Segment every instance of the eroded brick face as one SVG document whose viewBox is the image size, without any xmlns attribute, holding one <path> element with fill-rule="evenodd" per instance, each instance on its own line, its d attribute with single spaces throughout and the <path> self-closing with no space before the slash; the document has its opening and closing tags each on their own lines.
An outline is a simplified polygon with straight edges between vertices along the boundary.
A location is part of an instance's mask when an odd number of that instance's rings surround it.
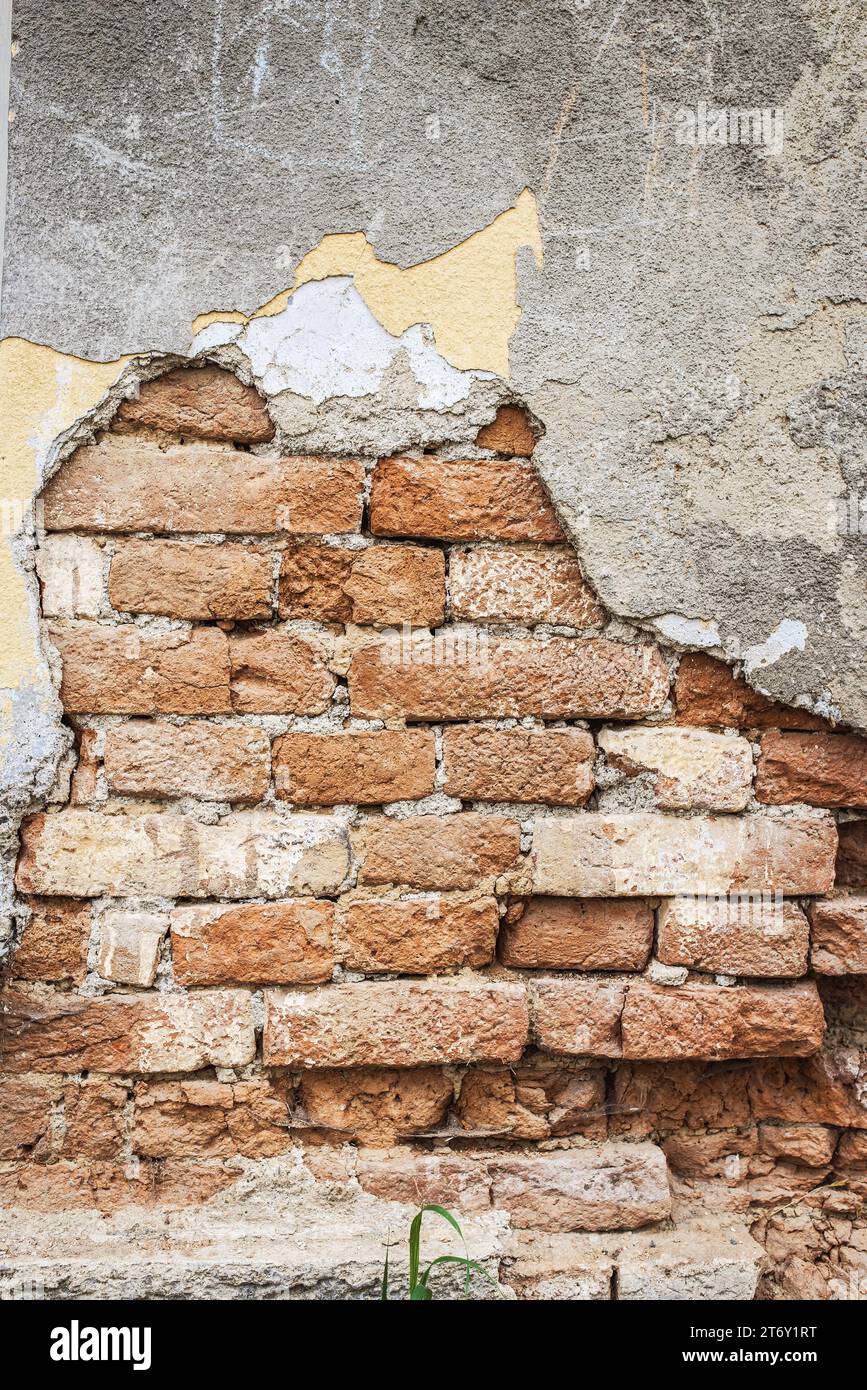
<svg viewBox="0 0 867 1390">
<path fill-rule="evenodd" d="M 21 900 L 0 1037 L 0 1196 L 50 1213 L 228 1201 L 241 1173 L 286 1158 L 320 1181 L 356 1183 L 368 1200 L 439 1201 L 462 1215 L 497 1211 L 530 1240 L 579 1232 L 670 1234 L 670 1176 L 700 1204 L 728 1193 L 738 1213 L 774 1210 L 821 1187 L 823 1202 L 862 1201 L 867 1169 L 867 1053 L 863 1046 L 867 935 L 867 756 L 862 738 L 762 698 L 721 662 L 623 637 L 588 586 L 530 459 L 539 427 L 515 404 L 447 452 L 376 459 L 289 454 L 279 445 L 265 401 L 227 372 L 212 367 L 171 370 L 124 405 L 109 431 L 76 451 L 47 485 L 36 569 L 74 754 L 48 805 L 23 821 L 16 875 Z"/>
</svg>

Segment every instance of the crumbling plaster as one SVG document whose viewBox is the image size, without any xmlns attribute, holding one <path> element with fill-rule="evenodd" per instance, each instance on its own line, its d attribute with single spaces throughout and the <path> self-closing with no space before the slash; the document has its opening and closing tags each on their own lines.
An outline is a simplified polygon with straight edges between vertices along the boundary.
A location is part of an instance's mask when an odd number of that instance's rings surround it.
<svg viewBox="0 0 867 1390">
<path fill-rule="evenodd" d="M 741 664 L 756 687 L 867 729 L 864 663 L 865 537 L 837 534 L 835 503 L 863 489 L 865 287 L 856 256 L 864 211 L 855 177 L 864 115 L 858 104 L 858 8 L 838 0 L 798 0 L 783 9 L 745 0 L 718 5 L 599 3 L 406 4 L 287 5 L 283 0 L 109 9 L 92 1 L 16 0 L 3 316 L 4 500 L 12 520 L 66 453 L 108 417 L 136 382 L 190 352 L 209 357 L 267 388 L 283 446 L 378 453 L 467 435 L 506 396 L 523 399 L 546 430 L 534 457 L 591 581 L 610 610 L 682 647 L 700 647 Z M 43 793 L 58 753 L 58 708 L 38 635 L 31 524 L 27 517 L 0 557 L 7 622 L 0 635 L 6 768 L 14 808 Z M 784 137 L 778 145 L 687 146 L 674 140 L 677 111 L 701 101 L 782 111 Z"/>
</svg>

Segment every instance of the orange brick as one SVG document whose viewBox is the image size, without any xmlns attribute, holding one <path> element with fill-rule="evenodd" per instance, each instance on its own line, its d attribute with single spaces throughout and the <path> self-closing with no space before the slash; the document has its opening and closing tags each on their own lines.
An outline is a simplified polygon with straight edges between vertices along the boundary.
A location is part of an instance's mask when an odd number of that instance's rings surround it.
<svg viewBox="0 0 867 1390">
<path fill-rule="evenodd" d="M 440 550 L 408 545 L 376 545 L 352 550 L 310 543 L 291 546 L 283 554 L 280 583 L 280 616 L 383 626 L 407 623 L 438 627 L 444 620 L 445 600 L 445 558 Z"/>
<path fill-rule="evenodd" d="M 452 550 L 449 566 L 452 617 L 460 619 L 554 624 L 579 628 L 597 627 L 605 623 L 605 613 L 584 581 L 575 555 L 567 548 L 479 547 Z"/>
<path fill-rule="evenodd" d="M 556 805 L 580 805 L 586 801 L 594 789 L 593 767 L 595 748 L 592 735 L 581 729 L 528 729 L 519 727 L 499 730 L 477 725 L 456 725 L 446 730 L 443 739 L 443 753 L 446 778 L 445 789 L 450 796 L 472 800 L 541 803 Z"/>
<path fill-rule="evenodd" d="M 441 1070 L 432 1068 L 403 1069 L 359 1068 L 345 1071 L 309 1070 L 302 1073 L 299 1091 L 300 1111 L 294 1118 L 295 1124 L 303 1123 L 375 1146 L 389 1145 L 400 1137 L 435 1129 L 442 1124 L 453 1095 L 453 1084 Z"/>
<path fill-rule="evenodd" d="M 131 625 L 110 626 L 86 622 L 53 624 L 48 631 L 62 658 L 61 701 L 68 712 L 97 714 L 116 713 L 147 715 L 164 713 L 201 714 L 228 712 L 230 708 L 228 648 L 225 634 L 215 628 L 194 628 L 188 632 L 149 633 Z"/>
<path fill-rule="evenodd" d="M 517 1061 L 527 1042 L 528 1018 L 523 984 L 464 977 L 452 980 L 366 982 L 328 986 L 312 992 L 267 990 L 264 1054 L 266 1065 L 303 1067 L 394 1066 L 419 1066 L 471 1060 Z"/>
<path fill-rule="evenodd" d="M 536 439 L 527 412 L 523 407 L 513 404 L 505 404 L 498 407 L 494 420 L 481 428 L 476 437 L 476 447 L 492 450 L 497 453 L 518 457 L 529 457 L 534 450 Z"/>
<path fill-rule="evenodd" d="M 744 986 L 732 987 L 690 983 L 676 988 L 660 987 L 644 981 L 629 985 L 622 1017 L 623 1056 L 657 1061 L 696 1058 L 715 1060 L 764 1056 L 810 1055 L 820 1047 L 825 1026 L 822 1004 L 814 983 L 805 981 L 789 986 Z"/>
<path fill-rule="evenodd" d="M 290 1147 L 288 1087 L 284 1078 L 256 1078 L 231 1084 L 205 1079 L 181 1081 L 139 1082 L 134 1089 L 133 1152 L 152 1159 L 235 1157 L 267 1158 L 278 1155 Z"/>
<path fill-rule="evenodd" d="M 529 987 L 529 995 L 534 1039 L 537 1045 L 547 1051 L 566 1055 L 617 1058 L 622 1055 L 620 1022 L 626 995 L 626 982 L 610 979 L 560 978 L 534 979 Z"/>
<path fill-rule="evenodd" d="M 112 560 L 109 581 L 109 595 L 112 606 L 118 611 L 164 615 L 181 619 L 251 619 L 271 616 L 271 555 L 252 547 L 229 543 L 207 546 L 175 541 L 131 540 L 121 545 Z"/>
<path fill-rule="evenodd" d="M 134 720 L 106 730 L 104 763 L 109 789 L 121 794 L 173 797 L 192 796 L 212 800 L 234 802 L 256 802 L 262 798 L 269 785 L 270 749 L 268 736 L 260 729 L 195 722 L 179 725 L 157 720 L 147 721 Z"/>
<path fill-rule="evenodd" d="M 348 968 L 368 973 L 391 972 L 414 975 L 425 975 L 462 967 L 487 965 L 493 959 L 498 923 L 497 903 L 493 897 L 470 902 L 447 900 L 437 895 L 426 900 L 397 901 L 389 900 L 364 900 L 347 904 L 338 917 L 342 961 Z"/>
<path fill-rule="evenodd" d="M 269 442 L 276 432 L 264 401 L 253 386 L 245 385 L 231 372 L 213 365 L 199 367 L 177 368 L 140 386 L 138 397 L 121 402 L 115 424 L 141 426 L 209 440 L 229 440 L 249 444 Z"/>
<path fill-rule="evenodd" d="M 11 973 L 17 979 L 53 981 L 69 980 L 80 984 L 86 975 L 88 945 L 91 923 L 91 905 L 71 898 L 50 899 L 32 898 L 28 902 L 32 914 L 24 929 L 20 943 L 11 961 Z"/>
<path fill-rule="evenodd" d="M 517 863 L 520 846 L 520 829 L 517 821 L 498 816 L 470 813 L 462 813 L 445 817 L 432 815 L 401 818 L 377 817 L 362 825 L 353 834 L 354 850 L 360 862 L 359 884 L 400 884 L 430 890 L 470 889 L 493 881 Z"/>
<path fill-rule="evenodd" d="M 762 737 L 755 792 L 758 801 L 769 804 L 802 802 L 826 808 L 867 806 L 867 740 L 856 735 L 828 733 L 783 733 L 771 732 Z"/>
<path fill-rule="evenodd" d="M 436 768 L 434 735 L 430 730 L 407 730 L 339 733 L 335 734 L 288 734 L 275 740 L 273 751 L 276 795 L 299 805 L 371 804 L 423 797 L 434 790 Z"/>
<path fill-rule="evenodd" d="M 352 714 L 362 718 L 404 718 L 414 720 L 460 720 L 490 718 L 631 718 L 655 712 L 664 705 L 668 692 L 668 674 L 659 653 L 650 646 L 633 646 L 598 638 L 583 639 L 555 638 L 550 640 L 492 639 L 458 630 L 445 630 L 432 642 L 413 643 L 394 639 L 365 646 L 355 652 L 348 672 Z"/>
<path fill-rule="evenodd" d="M 455 540 L 497 539 L 519 541 L 562 541 L 564 537 L 549 498 L 532 464 L 511 460 L 485 460 L 453 461 L 426 456 L 421 458 L 396 457 L 379 461 L 374 473 L 371 496 L 371 530 L 375 535 L 432 537 Z"/>
<path fill-rule="evenodd" d="M 208 904 L 176 907 L 171 914 L 171 943 L 175 979 L 182 985 L 218 985 L 230 983 L 275 984 L 317 983 L 331 980 L 334 958 L 332 942 L 333 904 L 309 899 L 265 904 L 212 905 Z"/>
<path fill-rule="evenodd" d="M 637 900 L 537 897 L 510 905 L 499 940 L 499 957 L 503 963 L 512 967 L 589 970 L 642 970 L 647 963 L 653 940 L 653 912 L 645 902 Z"/>
<path fill-rule="evenodd" d="M 0 1077 L 0 1159 L 6 1161 L 24 1159 L 39 1161 L 50 1156 L 52 1147 L 51 1131 L 52 1111 L 59 1092 L 55 1081 L 41 1076 Z"/>
<path fill-rule="evenodd" d="M 355 460 L 297 456 L 274 460 L 216 444 L 184 444 L 162 448 L 157 442 L 132 436 L 106 435 L 97 444 L 80 447 L 49 482 L 42 495 L 45 529 L 132 532 L 274 534 L 278 532 L 312 535 L 358 531 L 361 519 L 363 467 Z"/>
<path fill-rule="evenodd" d="M 229 642 L 232 704 L 239 713 L 291 713 L 312 715 L 324 712 L 329 705 L 336 681 L 316 647 L 295 634 L 279 628 L 272 628 L 260 632 L 254 631 L 231 635 Z"/>
<path fill-rule="evenodd" d="M 675 686 L 678 723 L 732 727 L 799 729 L 823 729 L 828 727 L 827 721 L 808 712 L 771 701 L 752 689 L 742 677 L 736 677 L 726 664 L 703 653 L 687 653 L 681 658 Z"/>
</svg>

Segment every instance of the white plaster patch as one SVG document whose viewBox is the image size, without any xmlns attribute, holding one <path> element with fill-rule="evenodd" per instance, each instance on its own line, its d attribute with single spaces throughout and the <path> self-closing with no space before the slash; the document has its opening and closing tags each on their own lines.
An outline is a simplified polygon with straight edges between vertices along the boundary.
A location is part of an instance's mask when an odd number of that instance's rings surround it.
<svg viewBox="0 0 867 1390">
<path fill-rule="evenodd" d="M 361 397 L 377 393 L 396 357 L 403 351 L 418 387 L 417 407 L 435 410 L 448 409 L 468 397 L 474 379 L 490 379 L 491 373 L 458 370 L 437 352 L 430 325 L 414 324 L 398 338 L 387 332 L 371 312 L 349 276 L 337 276 L 304 284 L 291 295 L 285 308 L 277 314 L 256 316 L 245 325 L 214 323 L 203 329 L 192 342 L 191 353 L 233 342 L 246 354 L 260 389 L 270 396 L 287 391 L 309 398 L 318 405 L 333 397 Z"/>
<path fill-rule="evenodd" d="M 808 636 L 806 625 L 799 620 L 784 619 L 763 643 L 748 647 L 744 653 L 744 670 L 747 675 L 758 669 L 773 664 L 792 650 L 803 650 Z"/>
<path fill-rule="evenodd" d="M 677 614 L 671 613 L 656 617 L 652 621 L 653 625 L 663 637 L 680 645 L 708 649 L 717 647 L 722 643 L 716 622 L 697 619 L 689 619 Z"/>
</svg>

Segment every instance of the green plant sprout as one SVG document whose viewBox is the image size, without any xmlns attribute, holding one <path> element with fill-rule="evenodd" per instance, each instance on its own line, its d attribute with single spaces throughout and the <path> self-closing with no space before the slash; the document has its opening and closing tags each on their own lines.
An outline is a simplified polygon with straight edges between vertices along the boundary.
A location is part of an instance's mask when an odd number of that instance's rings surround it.
<svg viewBox="0 0 867 1390">
<path fill-rule="evenodd" d="M 476 1261 L 470 1259 L 461 1227 L 455 1217 L 446 1209 L 439 1205 L 432 1204 L 421 1207 L 413 1219 L 410 1227 L 409 1242 L 409 1300 L 414 1301 L 428 1301 L 434 1297 L 429 1282 L 431 1272 L 436 1266 L 449 1263 L 463 1265 L 465 1269 L 464 1297 L 469 1298 L 471 1273 L 475 1271 L 481 1274 L 498 1290 L 498 1285 L 485 1268 Z M 465 1256 L 443 1255 L 432 1260 L 425 1269 L 421 1271 L 420 1237 L 423 1217 L 426 1212 L 437 1214 L 451 1225 L 460 1237 L 464 1247 Z M 381 1301 L 389 1301 L 389 1254 L 391 1246 L 387 1243 L 381 1290 Z"/>
</svg>

